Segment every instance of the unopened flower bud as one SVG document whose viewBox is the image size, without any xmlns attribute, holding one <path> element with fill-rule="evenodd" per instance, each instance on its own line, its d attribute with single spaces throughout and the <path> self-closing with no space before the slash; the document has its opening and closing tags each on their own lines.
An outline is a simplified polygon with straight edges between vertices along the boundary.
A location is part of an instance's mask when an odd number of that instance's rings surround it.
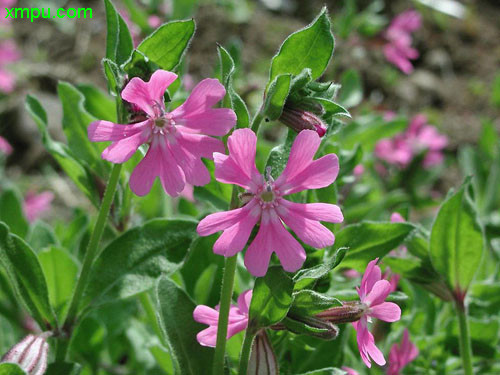
<svg viewBox="0 0 500 375">
<path fill-rule="evenodd" d="M 286 105 L 283 109 L 282 115 L 279 119 L 279 121 L 297 132 L 307 129 L 316 131 L 320 137 L 324 136 L 326 134 L 327 128 L 324 122 L 317 116 L 311 112 L 303 109 L 292 108 Z"/>
<path fill-rule="evenodd" d="M 338 324 L 345 323 L 354 322 L 359 320 L 367 310 L 367 306 L 365 304 L 357 302 L 345 302 L 342 306 L 338 307 L 334 307 L 324 311 L 316 315 L 316 317 L 325 320 L 334 324 Z"/>
<path fill-rule="evenodd" d="M 20 342 L 13 347 L 5 354 L 0 363 L 12 363 L 16 364 L 29 375 L 43 375 L 46 371 L 49 346 L 46 339 L 52 334 L 48 332 L 40 335 L 28 335 Z"/>
<path fill-rule="evenodd" d="M 304 334 L 326 340 L 332 340 L 337 338 L 339 331 L 338 327 L 328 321 L 315 317 L 303 317 L 287 316 L 281 323 L 271 326 L 271 329 L 276 330 L 286 330 L 298 334 Z"/>
</svg>

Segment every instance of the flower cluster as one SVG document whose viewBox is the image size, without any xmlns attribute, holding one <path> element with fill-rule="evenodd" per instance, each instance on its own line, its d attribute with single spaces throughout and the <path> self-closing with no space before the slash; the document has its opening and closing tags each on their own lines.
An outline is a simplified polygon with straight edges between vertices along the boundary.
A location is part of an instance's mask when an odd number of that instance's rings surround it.
<svg viewBox="0 0 500 375">
<path fill-rule="evenodd" d="M 411 33 L 419 29 L 422 23 L 420 14 L 416 11 L 410 10 L 400 14 L 394 18 L 389 26 L 384 33 L 387 43 L 384 47 L 383 51 L 387 60 L 396 66 L 407 75 L 413 71 L 413 67 L 410 61 L 418 58 L 419 54 L 417 50 L 411 47 L 412 41 Z"/>
<path fill-rule="evenodd" d="M 407 129 L 404 133 L 398 135 L 391 139 L 383 139 L 378 142 L 375 148 L 375 155 L 382 160 L 402 168 L 406 168 L 411 162 L 413 158 L 424 152 L 426 153 L 423 162 L 423 167 L 428 168 L 440 164 L 443 160 L 443 149 L 448 145 L 448 140 L 446 136 L 439 133 L 436 128 L 427 123 L 427 119 L 425 115 L 420 114 L 413 117 Z"/>
<path fill-rule="evenodd" d="M 400 345 L 394 344 L 391 348 L 389 355 L 389 367 L 386 375 L 400 375 L 403 368 L 417 357 L 419 352 L 415 344 L 410 341 L 408 329 L 405 329 L 403 336 L 403 339 Z"/>
</svg>

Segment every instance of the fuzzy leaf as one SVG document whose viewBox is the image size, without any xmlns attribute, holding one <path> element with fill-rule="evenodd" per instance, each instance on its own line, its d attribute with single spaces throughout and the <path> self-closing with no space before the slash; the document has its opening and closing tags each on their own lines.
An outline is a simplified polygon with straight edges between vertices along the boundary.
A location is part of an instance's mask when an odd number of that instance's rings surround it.
<svg viewBox="0 0 500 375">
<path fill-rule="evenodd" d="M 28 231 L 29 225 L 23 213 L 22 198 L 17 191 L 10 189 L 5 189 L 0 196 L 0 220 L 6 223 L 9 227 L 11 232 L 23 238 L 25 237 Z"/>
<path fill-rule="evenodd" d="M 26 375 L 26 374 L 17 364 L 9 363 L 3 363 L 1 364 L 0 365 L 0 375 Z"/>
<path fill-rule="evenodd" d="M 107 25 L 106 56 L 109 59 L 119 65 L 127 60 L 133 49 L 133 44 L 131 35 L 125 22 L 113 5 L 110 0 L 105 0 L 106 17 Z"/>
<path fill-rule="evenodd" d="M 306 269 L 299 270 L 294 276 L 293 279 L 295 284 L 293 289 L 298 290 L 303 289 L 308 286 L 312 283 L 321 278 L 327 275 L 327 274 L 341 263 L 346 253 L 347 248 L 339 248 L 336 253 L 331 256 L 323 262 L 313 267 Z"/>
<path fill-rule="evenodd" d="M 271 83 L 264 102 L 263 110 L 263 114 L 271 120 L 277 120 L 282 114 L 285 103 L 290 91 L 291 79 L 291 74 L 281 74 L 276 77 Z"/>
<path fill-rule="evenodd" d="M 337 298 L 331 297 L 317 292 L 312 290 L 301 290 L 294 293 L 293 296 L 294 298 L 293 303 L 290 309 L 290 314 L 301 316 L 312 316 L 318 313 L 326 310 L 334 306 L 341 306 L 342 304 Z"/>
</svg>

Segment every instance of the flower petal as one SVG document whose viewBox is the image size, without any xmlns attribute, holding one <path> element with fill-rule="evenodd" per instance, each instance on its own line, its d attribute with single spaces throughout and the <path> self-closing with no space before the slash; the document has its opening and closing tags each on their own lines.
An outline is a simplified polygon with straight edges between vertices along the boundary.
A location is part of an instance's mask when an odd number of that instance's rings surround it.
<svg viewBox="0 0 500 375">
<path fill-rule="evenodd" d="M 171 154 L 184 173 L 187 183 L 196 186 L 202 186 L 208 184 L 212 178 L 205 165 L 200 158 L 194 155 L 188 150 L 182 147 L 176 138 L 172 137 L 172 139 L 169 139 L 168 145 Z"/>
<path fill-rule="evenodd" d="M 282 199 L 279 204 L 282 205 L 292 214 L 299 215 L 306 218 L 311 220 L 331 222 L 332 223 L 339 223 L 343 222 L 343 215 L 339 207 L 335 205 L 323 203 L 310 203 L 304 204 L 292 202 Z"/>
<path fill-rule="evenodd" d="M 182 131 L 183 127 L 178 127 L 177 137 L 176 137 L 181 146 L 187 150 L 194 155 L 213 160 L 213 152 L 225 153 L 225 148 L 223 142 L 219 139 L 204 135 L 199 134 L 195 134 Z"/>
<path fill-rule="evenodd" d="M 398 321 L 401 317 L 401 311 L 400 307 L 396 304 L 391 302 L 384 302 L 371 307 L 369 315 L 375 318 L 388 322 L 393 322 Z"/>
<path fill-rule="evenodd" d="M 363 302 L 365 297 L 372 289 L 374 285 L 377 281 L 381 280 L 381 272 L 380 267 L 377 266 L 378 258 L 376 258 L 368 263 L 368 264 L 362 278 L 360 290 L 360 297 Z"/>
<path fill-rule="evenodd" d="M 164 137 L 159 137 L 160 153 L 161 158 L 159 159 L 160 165 L 160 179 L 165 192 L 172 197 L 177 197 L 184 189 L 186 182 L 185 175 L 183 171 L 176 161 L 175 157 L 167 145 Z"/>
<path fill-rule="evenodd" d="M 132 157 L 139 147 L 147 141 L 147 139 L 141 131 L 136 134 L 124 139 L 114 142 L 105 149 L 104 150 L 101 155 L 102 158 L 116 164 L 124 163 Z"/>
<path fill-rule="evenodd" d="M 225 230 L 215 243 L 213 249 L 214 253 L 229 257 L 234 255 L 243 249 L 247 243 L 252 230 L 260 218 L 260 206 L 253 204 L 253 207 L 247 207 L 253 203 L 251 202 L 245 207 L 246 216 L 242 217 L 241 220 Z"/>
<path fill-rule="evenodd" d="M 238 298 L 238 306 L 241 313 L 249 315 L 248 314 L 250 305 L 253 292 L 253 291 L 254 290 L 250 289 L 240 294 Z"/>
<path fill-rule="evenodd" d="M 253 276 L 260 277 L 264 276 L 267 272 L 271 256 L 273 251 L 271 245 L 271 229 L 269 223 L 265 224 L 261 223 L 259 230 L 257 235 L 246 251 L 244 262 L 247 269 Z"/>
<path fill-rule="evenodd" d="M 157 176 L 159 176 L 161 170 L 160 153 L 159 147 L 150 146 L 144 158 L 135 168 L 130 177 L 129 184 L 131 189 L 136 195 L 141 196 L 148 194 Z"/>
<path fill-rule="evenodd" d="M 196 337 L 200 345 L 210 347 L 214 347 L 216 346 L 217 334 L 217 326 L 211 326 L 207 328 L 198 333 Z"/>
<path fill-rule="evenodd" d="M 155 113 L 154 105 L 159 105 L 164 108 L 163 95 L 166 89 L 177 77 L 177 74 L 162 70 L 157 70 L 151 77 L 150 81 L 146 83 L 141 79 L 137 77 L 132 78 L 121 93 L 121 97 L 128 102 L 135 104 L 149 115 L 154 117 Z"/>
<path fill-rule="evenodd" d="M 248 190 L 255 191 L 257 183 L 261 182 L 262 178 L 255 166 L 256 145 L 257 139 L 255 133 L 249 129 L 240 129 L 235 131 L 228 139 L 228 147 L 230 152 L 229 156 L 218 153 L 214 153 L 215 171 L 215 176 L 218 181 L 225 183 L 236 184 Z"/>
<path fill-rule="evenodd" d="M 128 125 L 117 124 L 109 121 L 100 120 L 92 122 L 88 127 L 87 130 L 89 140 L 94 142 L 113 141 L 118 141 L 135 135 L 141 132 L 146 132 L 145 136 L 149 136 L 150 120 L 147 120 L 139 123 Z"/>
<path fill-rule="evenodd" d="M 386 280 L 380 280 L 375 283 L 373 287 L 368 293 L 365 298 L 362 302 L 367 304 L 373 308 L 378 305 L 384 302 L 391 290 L 391 284 Z"/>
<path fill-rule="evenodd" d="M 234 210 L 219 212 L 211 214 L 202 219 L 198 225 L 197 231 L 200 236 L 207 236 L 222 230 L 224 230 L 236 224 L 247 216 L 246 207 L 242 207 Z"/>
<path fill-rule="evenodd" d="M 193 312 L 193 317 L 196 322 L 209 325 L 217 325 L 218 323 L 219 316 L 219 312 L 216 310 L 207 306 L 203 305 L 197 305 Z"/>
<path fill-rule="evenodd" d="M 239 321 L 234 323 L 229 323 L 228 326 L 227 334 L 226 339 L 230 338 L 236 334 L 246 329 L 248 324 L 248 319 L 243 319 Z"/>
<path fill-rule="evenodd" d="M 196 85 L 187 99 L 183 104 L 175 109 L 171 114 L 175 117 L 184 117 L 188 115 L 193 115 L 205 112 L 207 110 L 224 98 L 226 91 L 224 87 L 217 79 L 208 78 L 203 80 Z"/>
</svg>

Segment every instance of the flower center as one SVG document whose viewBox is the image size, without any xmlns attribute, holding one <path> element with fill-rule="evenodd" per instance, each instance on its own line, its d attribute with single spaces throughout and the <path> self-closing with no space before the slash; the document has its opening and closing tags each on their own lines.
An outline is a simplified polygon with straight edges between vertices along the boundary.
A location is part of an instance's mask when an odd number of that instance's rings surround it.
<svg viewBox="0 0 500 375">
<path fill-rule="evenodd" d="M 176 123 L 175 122 L 170 114 L 166 113 L 154 118 L 153 131 L 156 135 L 156 133 L 165 134 L 170 133 L 175 131 L 175 127 Z"/>
<path fill-rule="evenodd" d="M 271 202 L 274 200 L 275 196 L 272 190 L 271 191 L 267 191 L 267 190 L 262 193 L 261 193 L 260 197 L 262 201 L 267 202 Z"/>
</svg>

